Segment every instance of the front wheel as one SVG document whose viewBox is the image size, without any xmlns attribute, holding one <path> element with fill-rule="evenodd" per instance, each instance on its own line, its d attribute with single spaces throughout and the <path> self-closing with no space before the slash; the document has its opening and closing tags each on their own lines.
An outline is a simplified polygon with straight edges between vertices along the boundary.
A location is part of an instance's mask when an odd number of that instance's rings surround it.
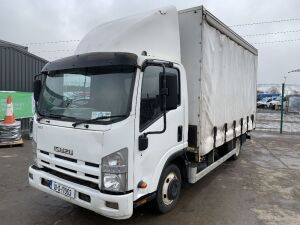
<svg viewBox="0 0 300 225">
<path fill-rule="evenodd" d="M 156 199 L 156 206 L 157 210 L 161 213 L 166 213 L 170 211 L 175 208 L 176 205 L 180 194 L 181 188 L 181 174 L 179 168 L 174 164 L 170 164 L 163 172 L 160 179 L 157 192 Z"/>
</svg>

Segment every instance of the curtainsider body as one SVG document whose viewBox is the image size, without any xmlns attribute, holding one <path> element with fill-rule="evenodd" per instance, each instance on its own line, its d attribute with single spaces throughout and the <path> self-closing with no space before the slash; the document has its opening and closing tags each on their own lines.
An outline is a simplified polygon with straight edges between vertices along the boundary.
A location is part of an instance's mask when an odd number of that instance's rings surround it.
<svg viewBox="0 0 300 225">
<path fill-rule="evenodd" d="M 181 61 L 186 71 L 188 91 L 189 111 L 189 145 L 199 153 L 199 159 L 216 147 L 220 146 L 226 142 L 231 140 L 235 137 L 245 133 L 255 127 L 254 118 L 256 111 L 256 88 L 257 66 L 257 50 L 202 7 L 179 11 L 179 23 L 181 54 Z M 234 130 L 234 121 L 237 123 Z M 214 135 L 214 129 L 216 129 L 215 138 Z"/>
</svg>

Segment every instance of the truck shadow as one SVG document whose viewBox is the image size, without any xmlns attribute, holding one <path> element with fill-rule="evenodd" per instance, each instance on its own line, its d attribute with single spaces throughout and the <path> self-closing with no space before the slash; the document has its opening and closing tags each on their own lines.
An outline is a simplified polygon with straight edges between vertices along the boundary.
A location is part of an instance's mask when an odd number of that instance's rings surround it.
<svg viewBox="0 0 300 225">
<path fill-rule="evenodd" d="M 192 216 L 197 210 L 197 217 L 202 218 L 201 211 L 199 215 L 199 209 L 203 203 L 201 200 L 205 198 L 210 190 L 215 192 L 214 188 L 215 189 L 219 187 L 212 188 L 212 184 L 220 174 L 223 174 L 227 167 L 231 167 L 231 162 L 221 166 L 213 171 L 195 184 L 191 185 L 190 184 L 184 185 L 177 205 L 175 209 L 169 213 L 163 215 L 158 213 L 151 202 L 139 207 L 134 209 L 134 213 L 132 217 L 126 220 L 115 220 L 107 218 L 85 209 L 78 206 L 74 206 L 72 212 L 70 212 L 69 216 L 66 215 L 63 219 L 64 222 L 72 222 L 72 224 L 99 224 L 103 225 L 108 224 L 110 225 L 115 224 L 137 224 L 141 223 L 146 224 L 166 224 L 183 223 L 187 216 Z"/>
</svg>

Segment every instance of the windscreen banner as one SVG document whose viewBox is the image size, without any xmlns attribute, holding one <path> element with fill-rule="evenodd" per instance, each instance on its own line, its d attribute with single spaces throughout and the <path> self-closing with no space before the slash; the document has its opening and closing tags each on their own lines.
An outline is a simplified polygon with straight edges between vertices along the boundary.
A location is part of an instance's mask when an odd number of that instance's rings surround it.
<svg viewBox="0 0 300 225">
<path fill-rule="evenodd" d="M 12 97 L 12 101 L 13 105 L 14 115 L 16 119 L 28 118 L 33 117 L 34 110 L 34 106 L 33 93 L 31 92 L 26 92 L 6 91 L 0 91 L 0 120 L 3 120 L 5 116 L 5 113 L 7 105 L 7 97 L 10 96 Z"/>
</svg>

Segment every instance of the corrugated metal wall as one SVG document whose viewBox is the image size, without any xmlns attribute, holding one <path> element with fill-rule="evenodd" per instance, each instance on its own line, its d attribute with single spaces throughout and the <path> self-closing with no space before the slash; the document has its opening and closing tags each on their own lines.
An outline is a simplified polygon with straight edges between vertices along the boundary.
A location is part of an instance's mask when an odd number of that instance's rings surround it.
<svg viewBox="0 0 300 225">
<path fill-rule="evenodd" d="M 34 75 L 38 74 L 41 70 L 43 66 L 47 63 L 47 61 L 33 55 L 23 50 L 19 50 L 19 49 L 7 46 L 0 46 L 0 91 L 17 91 L 32 92 L 32 90 Z M 27 133 L 29 129 L 29 119 L 22 119 L 22 132 Z"/>
</svg>

